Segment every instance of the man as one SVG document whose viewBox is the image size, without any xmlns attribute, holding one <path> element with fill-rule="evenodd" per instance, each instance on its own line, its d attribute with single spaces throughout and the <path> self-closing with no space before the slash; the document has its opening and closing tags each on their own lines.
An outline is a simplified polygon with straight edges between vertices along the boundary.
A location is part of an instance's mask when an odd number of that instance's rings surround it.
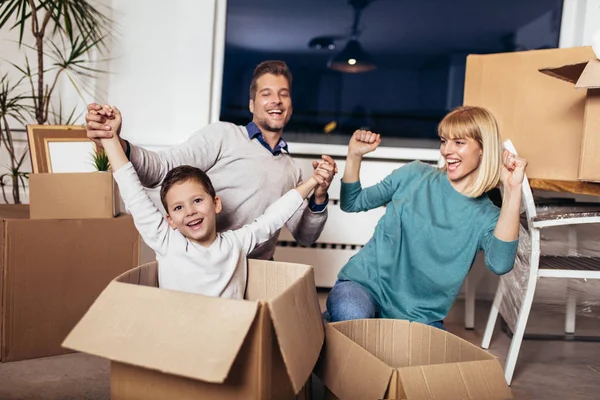
<svg viewBox="0 0 600 400">
<path fill-rule="evenodd" d="M 213 123 L 195 133 L 183 144 L 159 153 L 152 152 L 133 145 L 121 138 L 120 142 L 145 187 L 154 187 L 160 184 L 169 170 L 180 165 L 192 165 L 205 171 L 212 181 L 216 191 L 222 199 L 222 211 L 217 219 L 217 230 L 222 231 L 236 229 L 251 222 L 265 211 L 268 206 L 302 181 L 301 171 L 289 154 L 286 142 L 282 138 L 282 131 L 292 115 L 291 88 L 292 78 L 286 64 L 281 61 L 266 61 L 256 67 L 250 87 L 249 109 L 253 116 L 252 122 L 245 127 L 223 122 Z M 324 183 L 316 189 L 310 199 L 303 204 L 286 225 L 298 243 L 306 246 L 315 242 L 321 233 L 327 218 L 328 189 L 338 167 L 330 156 L 321 156 L 325 162 L 317 169 L 318 163 L 314 160 L 313 167 L 324 179 Z M 100 145 L 100 138 L 111 137 L 110 129 L 120 134 L 122 122 L 119 113 L 114 113 L 111 107 L 90 103 L 86 117 L 88 137 Z M 274 256 L 278 234 L 249 254 L 251 258 L 270 259 Z"/>
</svg>

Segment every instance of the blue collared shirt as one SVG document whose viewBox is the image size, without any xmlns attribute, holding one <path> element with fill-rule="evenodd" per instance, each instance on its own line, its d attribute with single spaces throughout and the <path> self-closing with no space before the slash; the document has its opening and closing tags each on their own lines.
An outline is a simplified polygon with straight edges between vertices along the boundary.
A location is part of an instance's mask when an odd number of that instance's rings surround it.
<svg viewBox="0 0 600 400">
<path fill-rule="evenodd" d="M 279 155 L 283 152 L 289 154 L 288 145 L 281 137 L 273 150 L 265 140 L 258 126 L 254 122 L 250 122 L 246 127 L 250 141 L 255 138 L 259 141 L 258 142 L 275 156 Z M 313 194 L 309 200 L 309 207 L 311 211 L 316 212 L 322 212 L 326 207 L 328 203 L 329 198 L 327 193 L 325 203 L 321 204 L 317 204 L 315 200 L 315 195 Z"/>
</svg>

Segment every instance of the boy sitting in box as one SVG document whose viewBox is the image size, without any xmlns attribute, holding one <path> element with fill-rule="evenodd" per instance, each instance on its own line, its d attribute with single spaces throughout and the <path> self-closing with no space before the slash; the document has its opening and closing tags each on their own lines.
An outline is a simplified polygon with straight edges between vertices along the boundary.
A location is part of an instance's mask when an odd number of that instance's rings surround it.
<svg viewBox="0 0 600 400">
<path fill-rule="evenodd" d="M 132 165 L 128 160 L 116 133 L 111 139 L 102 139 L 102 144 L 110 161 L 114 175 L 127 209 L 131 212 L 135 225 L 145 242 L 156 252 L 159 265 L 159 284 L 161 288 L 201 294 L 210 296 L 243 299 L 247 278 L 247 255 L 257 246 L 266 241 L 280 229 L 293 215 L 313 189 L 323 184 L 326 171 L 317 168 L 310 179 L 288 192 L 266 209 L 265 213 L 253 222 L 239 229 L 216 233 L 216 216 L 221 210 L 221 203 L 208 176 L 199 168 L 188 166 L 179 166 L 168 172 L 161 187 L 160 198 L 167 213 L 165 218 L 146 193 Z M 113 112 L 120 114 L 119 110 L 113 107 Z"/>
</svg>

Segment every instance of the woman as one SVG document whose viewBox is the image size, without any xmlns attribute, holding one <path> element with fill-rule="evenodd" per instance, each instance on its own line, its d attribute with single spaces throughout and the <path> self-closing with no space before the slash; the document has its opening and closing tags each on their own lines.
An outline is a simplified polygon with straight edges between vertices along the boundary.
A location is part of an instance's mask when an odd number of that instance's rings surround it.
<svg viewBox="0 0 600 400">
<path fill-rule="evenodd" d="M 362 190 L 359 178 L 360 164 L 364 155 L 375 150 L 381 142 L 380 135 L 367 131 L 356 131 L 350 141 L 341 192 L 341 208 L 347 212 L 361 212 L 388 204 L 385 214 L 378 223 L 373 236 L 360 252 L 351 258 L 338 275 L 338 280 L 328 296 L 326 319 L 332 322 L 345 320 L 377 317 L 403 319 L 425 323 L 443 329 L 443 321 L 454 301 L 480 249 L 484 250 L 487 267 L 498 275 L 509 272 L 513 266 L 518 241 L 521 188 L 527 161 L 503 150 L 495 119 L 487 110 L 477 107 L 461 107 L 447 114 L 439 125 L 440 148 L 445 164 L 441 169 L 416 161 L 408 164 L 394 171 L 377 185 Z M 485 193 L 497 186 L 501 181 L 504 191 L 502 209 L 493 205 Z"/>
</svg>

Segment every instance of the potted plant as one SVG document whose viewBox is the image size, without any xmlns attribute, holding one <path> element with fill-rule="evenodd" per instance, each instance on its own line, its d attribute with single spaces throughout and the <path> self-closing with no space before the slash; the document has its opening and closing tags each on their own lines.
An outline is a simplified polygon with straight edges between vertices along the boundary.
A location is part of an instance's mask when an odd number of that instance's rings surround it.
<svg viewBox="0 0 600 400">
<path fill-rule="evenodd" d="M 74 90 L 81 96 L 86 89 L 86 83 L 100 71 L 91 66 L 92 50 L 98 50 L 101 54 L 105 49 L 105 43 L 108 38 L 112 21 L 99 10 L 92 2 L 84 0 L 5 0 L 0 2 L 0 30 L 17 30 L 19 34 L 17 44 L 23 55 L 23 60 L 20 64 L 15 62 L 8 62 L 12 68 L 12 73 L 20 76 L 12 85 L 7 72 L 2 75 L 0 86 L 0 148 L 9 154 L 10 165 L 6 173 L 0 175 L 0 181 L 5 201 L 8 202 L 4 189 L 8 180 L 12 185 L 13 203 L 21 203 L 19 187 L 24 186 L 27 173 L 22 171 L 23 162 L 27 153 L 27 147 L 21 155 L 14 147 L 14 133 L 16 129 L 11 129 L 11 124 L 17 124 L 22 128 L 26 123 L 35 121 L 38 125 L 54 121 L 74 123 L 76 113 L 74 109 L 65 122 L 62 115 L 62 102 L 56 111 L 52 105 L 57 103 L 54 98 L 58 97 L 57 86 L 61 78 L 71 81 Z M 33 54 L 35 60 L 32 64 L 29 57 Z"/>
</svg>

